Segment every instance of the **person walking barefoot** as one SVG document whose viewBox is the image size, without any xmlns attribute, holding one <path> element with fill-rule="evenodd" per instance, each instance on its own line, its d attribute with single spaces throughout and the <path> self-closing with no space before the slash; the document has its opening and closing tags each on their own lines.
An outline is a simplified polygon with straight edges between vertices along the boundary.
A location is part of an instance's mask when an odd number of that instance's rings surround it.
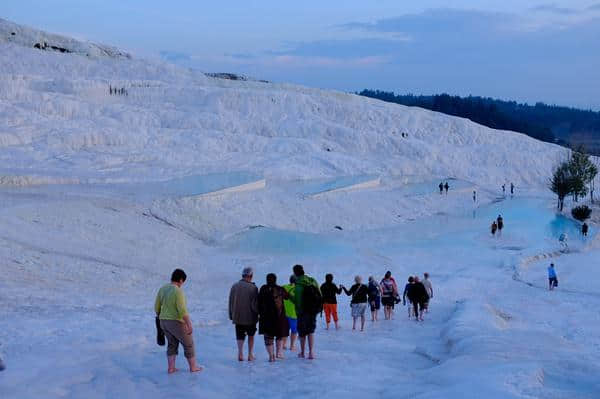
<svg viewBox="0 0 600 399">
<path fill-rule="evenodd" d="M 294 275 L 290 275 L 289 284 L 282 286 L 288 294 L 288 299 L 285 299 L 284 302 L 285 311 L 288 322 L 290 329 L 289 338 L 290 336 L 290 345 L 289 349 L 294 352 L 296 348 L 295 344 L 297 337 L 297 316 L 293 299 L 295 291 L 295 286 L 296 278 Z M 283 349 L 287 349 L 287 337 L 283 337 Z"/>
<path fill-rule="evenodd" d="M 289 298 L 289 294 L 281 287 L 276 284 L 276 275 L 270 272 L 266 277 L 266 284 L 261 287 L 258 296 L 259 322 L 259 334 L 264 335 L 265 346 L 269 355 L 269 362 L 274 362 L 276 358 L 283 359 L 282 349 L 283 341 L 283 337 L 287 337 L 289 333 L 289 325 L 285 314 L 284 303 L 284 299 Z M 276 344 L 274 349 L 274 339 Z"/>
<path fill-rule="evenodd" d="M 357 275 L 354 280 L 355 280 L 355 284 L 348 291 L 343 285 L 342 288 L 347 296 L 352 296 L 351 303 L 353 323 L 353 330 L 356 330 L 356 323 L 359 317 L 361 321 L 361 326 L 360 330 L 364 332 L 365 320 L 365 314 L 367 305 L 368 297 L 368 287 L 362 283 L 362 278 Z"/>
<path fill-rule="evenodd" d="M 293 270 L 296 279 L 296 283 L 294 297 L 294 301 L 298 318 L 298 334 L 300 338 L 300 352 L 297 357 L 306 358 L 306 341 L 308 341 L 308 349 L 309 347 L 308 359 L 315 359 L 314 346 L 314 334 L 316 327 L 316 315 L 322 311 L 322 296 L 318 284 L 314 278 L 306 275 L 302 265 L 294 265 Z"/>
<path fill-rule="evenodd" d="M 384 277 L 380 283 L 381 289 L 381 301 L 384 308 L 384 312 L 385 320 L 391 320 L 393 317 L 393 311 L 396 300 L 398 296 L 398 290 L 397 285 L 395 281 L 392 276 L 391 271 L 387 271 L 384 276 Z"/>
<path fill-rule="evenodd" d="M 321 285 L 320 289 L 323 296 L 323 309 L 325 314 L 326 324 L 326 329 L 328 330 L 332 318 L 335 325 L 336 330 L 339 329 L 337 307 L 337 300 L 336 296 L 342 293 L 342 289 L 336 286 L 333 282 L 333 278 L 334 278 L 332 274 L 326 274 L 325 278 L 326 282 Z"/>
<path fill-rule="evenodd" d="M 160 326 L 164 333 L 168 342 L 167 351 L 168 375 L 179 371 L 176 367 L 176 358 L 178 351 L 179 344 L 181 343 L 184 349 L 184 355 L 188 362 L 190 372 L 199 372 L 204 369 L 196 363 L 192 323 L 186 307 L 186 301 L 184 293 L 181 288 L 186 280 L 187 276 L 183 270 L 179 269 L 175 269 L 172 274 L 170 283 L 161 287 L 157 294 L 155 301 L 155 311 L 160 321 Z"/>
<path fill-rule="evenodd" d="M 238 361 L 244 361 L 243 348 L 246 335 L 248 336 L 248 361 L 254 361 L 255 357 L 253 352 L 254 344 L 254 336 L 256 332 L 256 324 L 258 320 L 258 290 L 256 286 L 252 281 L 253 277 L 253 268 L 247 267 L 242 270 L 242 279 L 236 283 L 231 288 L 229 298 L 229 317 L 235 326 L 236 338 L 238 350 Z"/>
<path fill-rule="evenodd" d="M 370 307 L 371 313 L 371 321 L 374 322 L 378 321 L 378 312 L 381 306 L 381 289 L 380 285 L 376 282 L 374 277 L 370 275 L 369 279 L 368 290 L 368 299 Z"/>
</svg>

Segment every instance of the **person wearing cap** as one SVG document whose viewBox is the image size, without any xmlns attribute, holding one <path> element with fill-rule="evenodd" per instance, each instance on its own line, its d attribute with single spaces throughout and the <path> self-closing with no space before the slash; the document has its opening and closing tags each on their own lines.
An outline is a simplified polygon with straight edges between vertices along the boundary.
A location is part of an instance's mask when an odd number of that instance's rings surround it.
<svg viewBox="0 0 600 399">
<path fill-rule="evenodd" d="M 186 301 L 185 296 L 181 288 L 186 280 L 186 273 L 180 269 L 175 269 L 172 274 L 170 283 L 161 287 L 157 294 L 154 307 L 156 314 L 160 321 L 160 326 L 166 336 L 168 343 L 167 349 L 168 371 L 169 375 L 179 370 L 175 367 L 179 344 L 181 343 L 184 349 L 184 355 L 188 362 L 190 372 L 198 372 L 204 369 L 196 364 L 195 350 L 192 332 L 193 332 L 192 323 L 186 307 Z"/>
<path fill-rule="evenodd" d="M 252 281 L 253 277 L 253 268 L 247 267 L 242 270 L 242 279 L 236 283 L 231 288 L 229 298 L 229 318 L 235 326 L 236 338 L 238 349 L 238 361 L 244 361 L 243 347 L 246 336 L 248 336 L 248 361 L 256 360 L 253 352 L 254 344 L 254 336 L 257 330 L 256 325 L 258 321 L 258 290 L 256 286 Z"/>
</svg>

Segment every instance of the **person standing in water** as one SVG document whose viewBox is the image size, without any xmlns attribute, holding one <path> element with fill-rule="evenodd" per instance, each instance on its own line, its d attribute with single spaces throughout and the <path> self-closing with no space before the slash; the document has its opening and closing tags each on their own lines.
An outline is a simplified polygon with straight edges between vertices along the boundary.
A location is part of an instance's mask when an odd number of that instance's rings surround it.
<svg viewBox="0 0 600 399">
<path fill-rule="evenodd" d="M 408 294 L 409 298 L 413 305 L 414 313 L 416 321 L 424 321 L 424 312 L 427 306 L 429 299 L 427 291 L 424 285 L 422 284 L 417 276 L 414 277 L 414 282 Z"/>
<path fill-rule="evenodd" d="M 439 191 L 440 195 L 443 194 L 444 186 L 442 182 L 441 181 L 439 185 L 438 188 L 439 186 Z"/>
<path fill-rule="evenodd" d="M 384 315 L 386 321 L 392 319 L 394 306 L 398 295 L 398 290 L 397 285 L 391 274 L 391 271 L 387 271 L 385 275 L 380 284 L 381 288 L 381 301 L 384 307 Z"/>
<path fill-rule="evenodd" d="M 501 235 L 503 227 L 504 227 L 503 219 L 501 215 L 498 215 L 497 220 L 497 225 L 499 237 Z"/>
<path fill-rule="evenodd" d="M 491 225 L 491 232 L 492 236 L 495 236 L 498 226 L 497 225 L 496 220 L 493 220 L 493 221 Z"/>
<path fill-rule="evenodd" d="M 253 352 L 254 344 L 254 338 L 256 331 L 256 324 L 258 320 L 258 290 L 256 286 L 252 281 L 253 277 L 253 268 L 247 267 L 242 270 L 242 279 L 236 283 L 231 287 L 229 299 L 229 317 L 235 326 L 236 339 L 238 350 L 238 361 L 244 361 L 243 350 L 243 346 L 247 334 L 248 337 L 248 361 L 254 361 L 255 357 Z"/>
<path fill-rule="evenodd" d="M 325 279 L 326 281 L 320 287 L 323 298 L 323 309 L 325 314 L 326 322 L 326 329 L 328 329 L 332 318 L 336 329 L 339 329 L 338 321 L 337 304 L 337 300 L 336 296 L 342 294 L 342 289 L 336 286 L 333 282 L 333 274 L 326 274 Z"/>
<path fill-rule="evenodd" d="M 371 320 L 374 322 L 378 320 L 378 312 L 380 308 L 381 304 L 381 288 L 379 284 L 378 284 L 373 276 L 369 276 L 368 293 L 368 300 L 371 312 L 371 316 L 372 316 Z"/>
<path fill-rule="evenodd" d="M 589 228 L 586 222 L 584 222 L 581 228 L 582 235 L 585 237 L 587 237 Z"/>
<path fill-rule="evenodd" d="M 408 282 L 405 286 L 405 288 L 403 294 L 403 305 L 406 306 L 406 299 L 408 298 L 409 302 L 408 307 L 408 318 L 410 319 L 412 312 L 413 307 L 412 303 L 412 299 L 413 295 L 412 295 L 411 291 L 414 285 L 414 279 L 413 275 L 408 277 Z"/>
<path fill-rule="evenodd" d="M 259 334 L 264 335 L 265 346 L 269 355 L 269 362 L 273 362 L 277 359 L 283 359 L 282 348 L 283 338 L 288 336 L 289 332 L 289 325 L 285 313 L 284 300 L 289 298 L 289 294 L 281 287 L 276 284 L 276 275 L 270 272 L 266 277 L 266 284 L 260 288 L 258 296 L 259 322 Z"/>
<path fill-rule="evenodd" d="M 448 193 L 449 186 L 448 182 L 445 182 L 444 188 L 446 193 L 447 195 Z"/>
<path fill-rule="evenodd" d="M 168 343 L 167 349 L 168 375 L 179 371 L 175 366 L 180 342 L 184 349 L 184 355 L 188 362 L 190 372 L 199 372 L 204 369 L 197 365 L 196 362 L 192 323 L 186 305 L 186 301 L 184 293 L 181 288 L 185 282 L 187 277 L 186 273 L 181 269 L 175 269 L 172 274 L 170 283 L 161 287 L 157 294 L 154 307 L 156 314 L 160 320 L 160 326 L 166 336 Z"/>
<path fill-rule="evenodd" d="M 551 263 L 547 270 L 548 270 L 549 289 L 550 291 L 554 289 L 554 288 L 558 286 L 558 283 L 556 271 L 553 263 Z"/>
<path fill-rule="evenodd" d="M 365 319 L 365 315 L 368 299 L 368 287 L 362 283 L 362 278 L 359 276 L 355 276 L 355 284 L 348 291 L 343 285 L 342 288 L 347 295 L 352 297 L 351 301 L 351 305 L 353 322 L 353 330 L 356 330 L 356 323 L 359 317 L 361 320 L 361 331 L 364 331 Z"/>
<path fill-rule="evenodd" d="M 309 309 L 309 306 L 323 305 L 315 303 L 317 295 L 322 298 L 318 283 L 315 279 L 305 274 L 303 266 L 298 264 L 293 267 L 294 274 L 296 277 L 296 283 L 294 297 L 294 301 L 298 318 L 298 332 L 300 339 L 300 352 L 298 355 L 299 358 L 305 358 L 306 341 L 308 340 L 308 344 L 309 350 L 308 359 L 314 359 L 314 334 L 316 327 L 316 315 L 320 312 L 313 309 Z M 305 303 L 306 299 L 314 303 Z"/>
<path fill-rule="evenodd" d="M 510 189 L 511 197 L 514 196 L 514 187 L 515 187 L 513 183 L 511 181 L 510 185 Z"/>
<path fill-rule="evenodd" d="M 284 303 L 285 311 L 289 326 L 290 330 L 289 337 L 290 335 L 290 345 L 289 349 L 292 351 L 296 350 L 295 344 L 297 337 L 297 317 L 293 301 L 293 297 L 295 290 L 295 284 L 296 278 L 294 275 L 290 275 L 289 284 L 282 286 L 288 294 L 288 299 L 284 299 Z M 283 349 L 287 349 L 287 337 L 283 337 Z"/>
</svg>

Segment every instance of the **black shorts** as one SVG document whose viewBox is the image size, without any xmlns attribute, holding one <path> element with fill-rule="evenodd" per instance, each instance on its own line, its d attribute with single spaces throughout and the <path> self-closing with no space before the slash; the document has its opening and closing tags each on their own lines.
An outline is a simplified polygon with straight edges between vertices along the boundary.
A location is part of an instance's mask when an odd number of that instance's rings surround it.
<svg viewBox="0 0 600 399">
<path fill-rule="evenodd" d="M 257 330 L 256 325 L 237 325 L 236 323 L 235 327 L 236 335 L 236 339 L 239 340 L 244 340 L 247 334 L 250 337 L 254 336 Z"/>
<path fill-rule="evenodd" d="M 382 297 L 381 300 L 382 305 L 385 306 L 394 308 L 395 300 L 395 298 L 393 297 Z"/>
<path fill-rule="evenodd" d="M 304 337 L 315 332 L 316 326 L 316 315 L 308 314 L 298 314 L 297 323 L 297 328 L 299 337 Z"/>
<path fill-rule="evenodd" d="M 553 277 L 549 278 L 549 284 L 552 286 L 557 287 L 558 285 L 558 281 L 556 277 Z"/>
</svg>

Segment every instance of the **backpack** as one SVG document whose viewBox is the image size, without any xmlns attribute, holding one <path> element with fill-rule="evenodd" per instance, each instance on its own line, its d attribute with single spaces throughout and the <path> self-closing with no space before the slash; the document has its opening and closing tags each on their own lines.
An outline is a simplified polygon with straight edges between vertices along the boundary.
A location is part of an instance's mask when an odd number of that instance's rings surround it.
<svg viewBox="0 0 600 399">
<path fill-rule="evenodd" d="M 383 287 L 383 291 L 382 289 L 383 296 L 389 297 L 393 296 L 394 288 L 393 283 L 390 279 L 388 282 L 385 278 L 384 280 L 382 280 L 381 284 Z"/>
<path fill-rule="evenodd" d="M 302 308 L 304 312 L 313 315 L 323 312 L 323 299 L 321 294 L 317 287 L 311 284 L 304 286 L 302 297 Z"/>
</svg>

